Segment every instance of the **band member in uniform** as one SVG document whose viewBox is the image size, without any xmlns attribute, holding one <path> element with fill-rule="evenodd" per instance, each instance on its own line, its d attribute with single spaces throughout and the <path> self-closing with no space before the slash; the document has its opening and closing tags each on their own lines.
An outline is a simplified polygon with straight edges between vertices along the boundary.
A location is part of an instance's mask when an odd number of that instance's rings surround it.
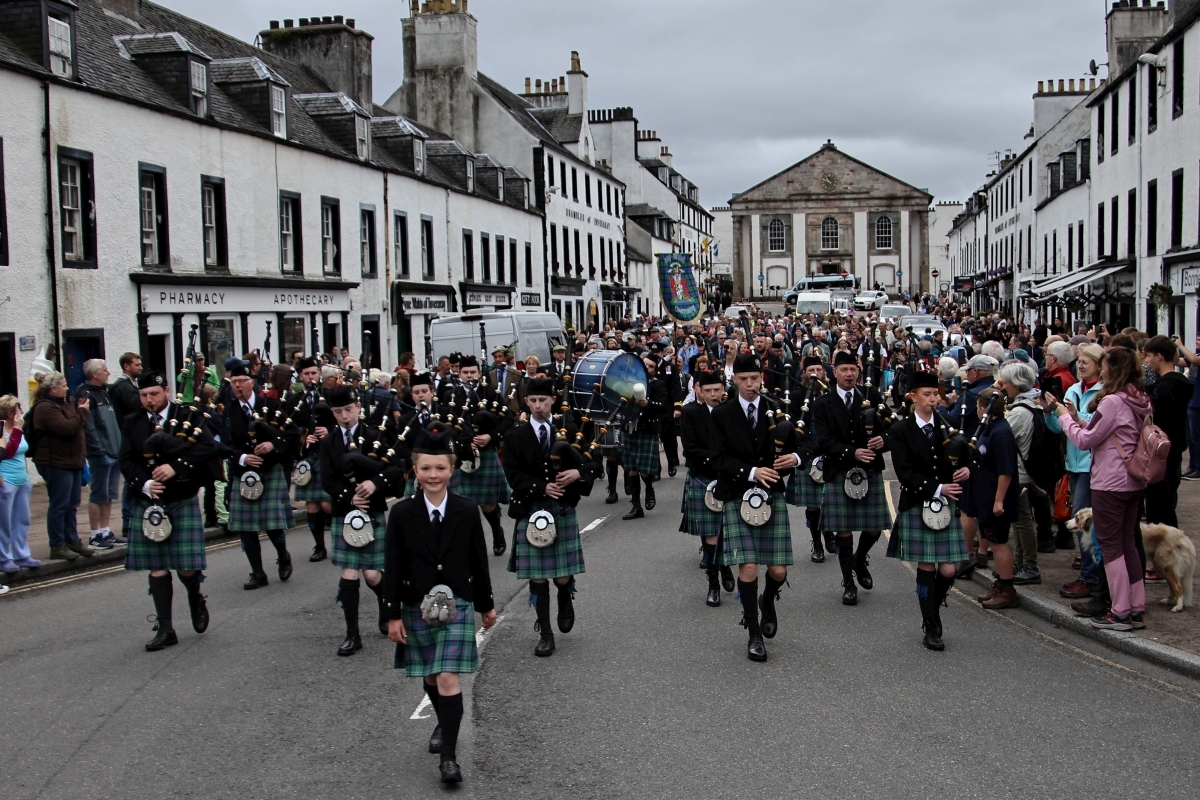
<svg viewBox="0 0 1200 800">
<path fill-rule="evenodd" d="M 325 559 L 328 555 L 325 540 L 325 517 L 333 512 L 329 496 L 323 488 L 319 455 L 320 443 L 328 433 L 331 426 L 327 404 L 322 397 L 321 382 L 321 369 L 315 359 L 305 358 L 297 362 L 296 367 L 302 384 L 303 404 L 296 424 L 304 432 L 299 444 L 299 459 L 306 463 L 310 476 L 306 485 L 294 484 L 294 500 L 305 502 L 307 523 L 314 540 L 314 548 L 309 560 L 315 562 Z"/>
<path fill-rule="evenodd" d="M 721 528 L 723 511 L 714 511 L 705 503 L 709 484 L 718 478 L 713 446 L 715 437 L 711 413 L 723 402 L 724 390 L 723 381 L 717 373 L 701 372 L 694 377 L 697 401 L 683 407 L 680 420 L 684 456 L 688 467 L 684 493 L 684 505 L 688 534 L 701 538 L 708 579 L 707 606 L 718 607 L 721 601 L 720 592 L 723 583 L 726 592 L 734 592 L 735 586 L 732 571 L 728 564 L 719 563 L 717 550 Z"/>
<path fill-rule="evenodd" d="M 410 385 L 411 398 L 414 408 L 401 416 L 397 428 L 399 436 L 396 447 L 401 456 L 410 466 L 409 477 L 403 488 L 403 497 L 415 496 L 417 484 L 411 469 L 411 449 L 419 431 L 427 427 L 439 413 L 439 406 L 435 396 L 435 376 L 428 373 L 418 373 L 412 377 Z"/>
<path fill-rule="evenodd" d="M 773 400 L 760 394 L 763 377 L 763 363 L 754 353 L 738 354 L 734 364 L 735 394 L 711 413 L 714 430 L 714 457 L 719 475 L 714 497 L 724 502 L 722 535 L 724 539 L 723 559 L 726 564 L 739 564 L 738 586 L 743 608 L 743 624 L 748 630 L 747 656 L 754 662 L 768 659 L 762 637 L 773 638 L 779 629 L 775 605 L 792 561 L 792 542 L 787 508 L 784 498 L 785 478 L 800 462 L 794 430 L 789 429 L 780 441 L 771 433 L 768 413 L 777 411 Z M 764 593 L 758 596 L 758 567 L 761 563 L 767 566 Z"/>
<path fill-rule="evenodd" d="M 877 411 L 884 401 L 874 388 L 856 386 L 860 371 L 855 355 L 847 351 L 838 351 L 834 357 L 835 391 L 828 392 L 813 404 L 813 426 L 816 437 L 817 454 L 823 456 L 826 486 L 821 524 L 822 531 L 836 533 L 838 558 L 843 577 L 843 605 L 857 604 L 856 578 L 863 589 L 870 590 L 874 584 L 868 568 L 868 552 L 890 524 L 882 473 L 886 465 L 882 454 L 888 446 L 881 418 Z M 856 529 L 861 532 L 857 553 L 853 548 L 853 533 Z M 858 499 L 851 498 L 846 492 L 853 490 L 860 492 L 865 485 L 865 493 Z"/>
<path fill-rule="evenodd" d="M 583 553 L 575 507 L 582 496 L 589 495 L 598 470 L 592 465 L 560 470 L 556 468 L 553 447 L 556 437 L 552 415 L 555 391 L 554 382 L 546 377 L 527 380 L 526 401 L 530 410 L 530 420 L 510 430 L 504 437 L 505 457 L 504 468 L 513 493 L 508 515 L 517 521 L 508 569 L 520 579 L 530 581 L 530 592 L 535 602 L 540 639 L 534 650 L 536 656 L 551 656 L 556 646 L 550 622 L 549 580 L 556 584 L 558 597 L 557 625 L 561 633 L 568 633 L 573 628 L 575 617 L 573 602 L 575 576 L 585 571 Z M 552 541 L 536 546 L 527 535 L 531 523 L 546 522 L 546 515 L 551 516 L 555 534 Z M 564 419 L 561 424 L 567 441 L 573 441 L 578 428 Z"/>
<path fill-rule="evenodd" d="M 689 376 L 683 372 L 682 363 L 676 354 L 670 353 L 660 360 L 661 372 L 657 378 L 662 380 L 667 390 L 667 404 L 669 408 L 660 418 L 660 436 L 667 462 L 668 476 L 672 478 L 676 476 L 679 463 L 679 420 L 684 400 L 688 394 L 690 386 Z"/>
<path fill-rule="evenodd" d="M 269 584 L 263 568 L 259 532 L 264 530 L 276 550 L 279 579 L 286 582 L 292 573 L 292 561 L 287 549 L 285 533 L 294 520 L 286 479 L 281 464 L 293 442 L 290 434 L 271 435 L 272 428 L 263 421 L 279 410 L 278 402 L 262 396 L 255 388 L 254 380 L 245 366 L 237 365 L 227 372 L 234 400 L 226 409 L 226 428 L 231 433 L 228 444 L 236 453 L 229 461 L 229 469 L 234 485 L 230 494 L 228 531 L 239 534 L 251 569 L 250 579 L 242 587 L 250 591 Z"/>
<path fill-rule="evenodd" d="M 641 499 L 641 484 L 644 480 L 646 489 L 645 510 L 652 510 L 657 503 L 652 483 L 659 479 L 661 474 L 661 464 L 659 454 L 661 419 L 664 414 L 671 415 L 666 384 L 657 375 L 658 359 L 646 356 L 643 360 L 647 373 L 646 397 L 640 401 L 630 401 L 626 406 L 624 424 L 625 434 L 621 455 L 621 463 L 625 471 L 626 492 L 632 497 L 632 508 L 621 519 L 628 520 L 645 517 Z"/>
<path fill-rule="evenodd" d="M 444 423 L 436 422 L 418 432 L 413 449 L 413 461 L 421 491 L 418 495 L 400 500 L 389 511 L 385 543 L 384 595 L 389 638 L 397 644 L 394 667 L 403 667 L 407 677 L 423 678 L 426 693 L 439 721 L 429 741 L 429 752 L 440 755 L 441 781 L 452 784 L 463 780 L 456 758 L 456 745 L 464 709 L 459 675 L 478 671 L 479 661 L 472 608 L 481 614 L 483 628 L 492 628 L 496 618 L 484 533 L 476 504 L 447 490 L 455 464 L 453 432 Z"/>
<path fill-rule="evenodd" d="M 156 610 L 155 636 L 144 647 L 153 652 L 179 643 L 172 621 L 173 584 L 170 570 L 176 570 L 187 592 L 193 629 L 202 634 L 209 624 L 209 614 L 201 588 L 206 561 L 204 530 L 197 496 L 207 471 L 207 462 L 218 457 L 219 446 L 205 430 L 203 416 L 169 401 L 166 378 L 159 372 L 146 371 L 138 377 L 138 389 L 143 411 L 134 411 L 124 420 L 120 467 L 131 493 L 131 516 L 125 563 L 126 570 L 149 571 L 149 588 Z M 156 522 L 153 511 L 147 521 L 147 509 L 161 507 L 172 530 L 161 542 L 147 538 L 145 526 Z M 158 445 L 154 440 L 183 433 L 183 439 Z"/>
<path fill-rule="evenodd" d="M 798 414 L 797 434 L 802 462 L 789 483 L 786 498 L 788 504 L 805 508 L 806 523 L 811 535 L 812 545 L 811 561 L 822 564 L 825 560 L 825 551 L 834 552 L 833 534 L 829 533 L 824 534 L 824 547 L 822 540 L 821 522 L 822 506 L 824 502 L 825 484 L 819 483 L 811 477 L 810 472 L 816 448 L 816 441 L 812 422 L 813 404 L 827 389 L 825 382 L 828 376 L 821 358 L 815 354 L 821 350 L 815 349 L 803 359 L 804 373 L 800 389 L 803 393 L 801 400 L 802 405 Z"/>
<path fill-rule="evenodd" d="M 509 503 L 509 486 L 505 479 L 505 473 L 498 457 L 498 447 L 505 431 L 511 426 L 511 418 L 505 417 L 499 430 L 494 433 L 474 435 L 471 446 L 478 454 L 478 466 L 472 473 L 465 473 L 460 469 L 456 470 L 450 484 L 450 490 L 478 504 L 491 529 L 494 555 L 501 556 L 507 547 L 502 526 L 502 515 L 498 505 Z M 482 401 L 497 414 L 503 413 L 502 405 L 506 402 L 493 387 L 480 383 L 480 367 L 475 356 L 461 356 L 459 375 L 463 383 L 453 391 L 453 402 L 461 415 L 468 421 Z"/>
<path fill-rule="evenodd" d="M 384 564 L 384 540 L 387 497 L 398 493 L 403 483 L 404 470 L 394 446 L 395 442 L 389 426 L 370 427 L 360 421 L 361 405 L 353 389 L 343 386 L 330 390 L 326 397 L 338 427 L 322 440 L 320 455 L 323 484 L 332 501 L 334 515 L 331 530 L 333 552 L 332 563 L 341 570 L 338 592 L 347 627 L 346 637 L 337 650 L 338 656 L 349 656 L 362 648 L 359 624 L 360 572 L 378 602 L 380 632 L 386 635 L 387 620 L 382 599 L 382 571 Z M 350 544 L 345 534 L 347 516 L 356 510 L 369 516 L 370 529 L 359 534 L 366 542 L 359 545 Z"/>
<path fill-rule="evenodd" d="M 889 438 L 893 466 L 902 488 L 897 508 L 897 516 L 888 548 L 888 555 L 917 565 L 916 590 L 922 615 L 925 647 L 932 650 L 944 650 L 940 609 L 954 583 L 958 563 L 966 558 L 965 544 L 956 506 L 963 487 L 959 483 L 970 478 L 970 468 L 955 468 L 944 448 L 951 435 L 945 421 L 935 415 L 941 399 L 937 373 L 921 371 L 909 376 L 908 393 L 913 412 L 890 429 Z"/>
</svg>

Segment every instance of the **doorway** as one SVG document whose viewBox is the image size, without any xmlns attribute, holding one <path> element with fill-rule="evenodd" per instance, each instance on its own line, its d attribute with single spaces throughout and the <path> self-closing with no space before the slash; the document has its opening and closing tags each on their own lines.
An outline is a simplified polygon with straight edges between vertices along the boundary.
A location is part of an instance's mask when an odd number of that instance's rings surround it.
<svg viewBox="0 0 1200 800">
<path fill-rule="evenodd" d="M 378 315 L 363 315 L 361 325 L 361 355 L 364 369 L 382 369 L 380 351 L 380 324 Z"/>
<path fill-rule="evenodd" d="M 234 324 L 233 318 L 209 318 L 207 322 L 205 352 L 208 361 L 208 365 L 216 370 L 218 378 L 223 379 L 225 375 L 225 361 L 235 355 Z"/>
<path fill-rule="evenodd" d="M 169 335 L 163 334 L 161 335 L 151 335 L 147 337 L 148 345 L 148 351 L 143 354 L 143 364 L 146 371 L 151 370 L 169 374 L 167 355 L 169 351 Z"/>
<path fill-rule="evenodd" d="M 15 333 L 0 333 L 0 395 L 17 395 L 18 390 L 16 352 L 16 338 Z"/>
<path fill-rule="evenodd" d="M 68 382 L 69 390 L 72 394 L 85 381 L 83 366 L 87 360 L 104 358 L 104 340 L 103 329 L 81 329 L 62 331 L 64 358 L 64 372 Z"/>
</svg>

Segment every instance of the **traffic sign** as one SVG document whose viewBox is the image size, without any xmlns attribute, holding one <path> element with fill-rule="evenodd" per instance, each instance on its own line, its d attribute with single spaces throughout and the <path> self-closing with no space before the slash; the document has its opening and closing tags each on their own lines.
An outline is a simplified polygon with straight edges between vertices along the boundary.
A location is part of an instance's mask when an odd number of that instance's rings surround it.
<svg viewBox="0 0 1200 800">
<path fill-rule="evenodd" d="M 931 277 L 935 278 L 935 279 L 939 277 L 939 270 L 935 269 L 931 271 Z"/>
<path fill-rule="evenodd" d="M 848 271 L 843 270 L 841 273 L 841 277 L 845 278 L 849 276 L 849 275 Z"/>
<path fill-rule="evenodd" d="M 896 273 L 896 277 L 899 278 L 903 276 L 903 271 L 901 270 L 897 270 Z"/>
</svg>

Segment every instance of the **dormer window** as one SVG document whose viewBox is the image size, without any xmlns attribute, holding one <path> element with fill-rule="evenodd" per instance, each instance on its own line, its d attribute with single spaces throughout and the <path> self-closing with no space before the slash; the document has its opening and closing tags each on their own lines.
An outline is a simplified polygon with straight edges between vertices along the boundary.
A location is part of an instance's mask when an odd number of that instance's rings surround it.
<svg viewBox="0 0 1200 800">
<path fill-rule="evenodd" d="M 468 193 L 474 193 L 475 189 L 474 161 L 470 159 L 466 159 L 466 169 L 467 189 Z"/>
<path fill-rule="evenodd" d="M 414 172 L 418 175 L 424 175 L 425 156 L 423 139 L 413 137 L 413 154 Z"/>
<path fill-rule="evenodd" d="M 357 155 L 359 159 L 365 161 L 370 158 L 370 134 L 369 121 L 366 117 L 356 116 L 356 135 Z"/>
<path fill-rule="evenodd" d="M 50 69 L 53 74 L 66 78 L 73 78 L 72 37 L 71 25 L 68 20 L 53 16 L 49 16 L 48 21 L 48 32 L 50 56 Z"/>
<path fill-rule="evenodd" d="M 193 60 L 190 65 L 190 82 L 193 112 L 200 117 L 207 117 L 208 111 L 208 72 L 207 65 Z"/>
<path fill-rule="evenodd" d="M 287 139 L 286 92 L 282 86 L 271 85 L 270 90 L 272 134 L 278 137 Z"/>
<path fill-rule="evenodd" d="M 505 198 L 505 177 L 503 171 L 497 173 L 498 194 L 498 198 L 502 203 Z"/>
</svg>

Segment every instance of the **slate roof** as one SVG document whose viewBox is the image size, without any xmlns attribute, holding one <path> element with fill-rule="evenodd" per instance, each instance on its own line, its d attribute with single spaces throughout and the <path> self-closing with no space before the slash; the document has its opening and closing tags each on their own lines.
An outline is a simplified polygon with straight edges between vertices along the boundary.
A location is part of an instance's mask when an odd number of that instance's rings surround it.
<svg viewBox="0 0 1200 800">
<path fill-rule="evenodd" d="M 533 109 L 529 112 L 559 141 L 566 143 L 579 141 L 582 128 L 583 117 L 579 114 L 573 115 L 569 114 L 567 108 L 545 108 Z"/>
<path fill-rule="evenodd" d="M 352 113 L 366 116 L 367 112 L 345 94 L 338 92 L 307 94 L 294 94 L 293 99 L 296 103 L 300 104 L 310 116 L 325 116 Z"/>
<path fill-rule="evenodd" d="M 116 37 L 116 41 L 120 49 L 132 57 L 161 54 L 178 53 L 190 53 L 207 59 L 210 57 L 197 47 L 193 46 L 187 39 L 177 32 L 165 32 L 163 33 L 150 33 Z"/>
<path fill-rule="evenodd" d="M 423 139 L 429 139 L 428 134 L 419 129 L 410 121 L 402 116 L 389 116 L 373 117 L 371 123 L 373 137 L 390 137 L 413 136 Z"/>
<path fill-rule="evenodd" d="M 215 83 L 251 82 L 269 80 L 284 86 L 289 86 L 288 82 L 280 75 L 269 67 L 257 56 L 215 60 L 210 63 L 209 68 L 210 79 Z"/>
<path fill-rule="evenodd" d="M 640 203 L 642 204 L 632 204 L 626 206 L 626 216 L 631 217 L 660 217 L 673 220 L 672 216 L 665 212 L 648 204 Z"/>
</svg>

